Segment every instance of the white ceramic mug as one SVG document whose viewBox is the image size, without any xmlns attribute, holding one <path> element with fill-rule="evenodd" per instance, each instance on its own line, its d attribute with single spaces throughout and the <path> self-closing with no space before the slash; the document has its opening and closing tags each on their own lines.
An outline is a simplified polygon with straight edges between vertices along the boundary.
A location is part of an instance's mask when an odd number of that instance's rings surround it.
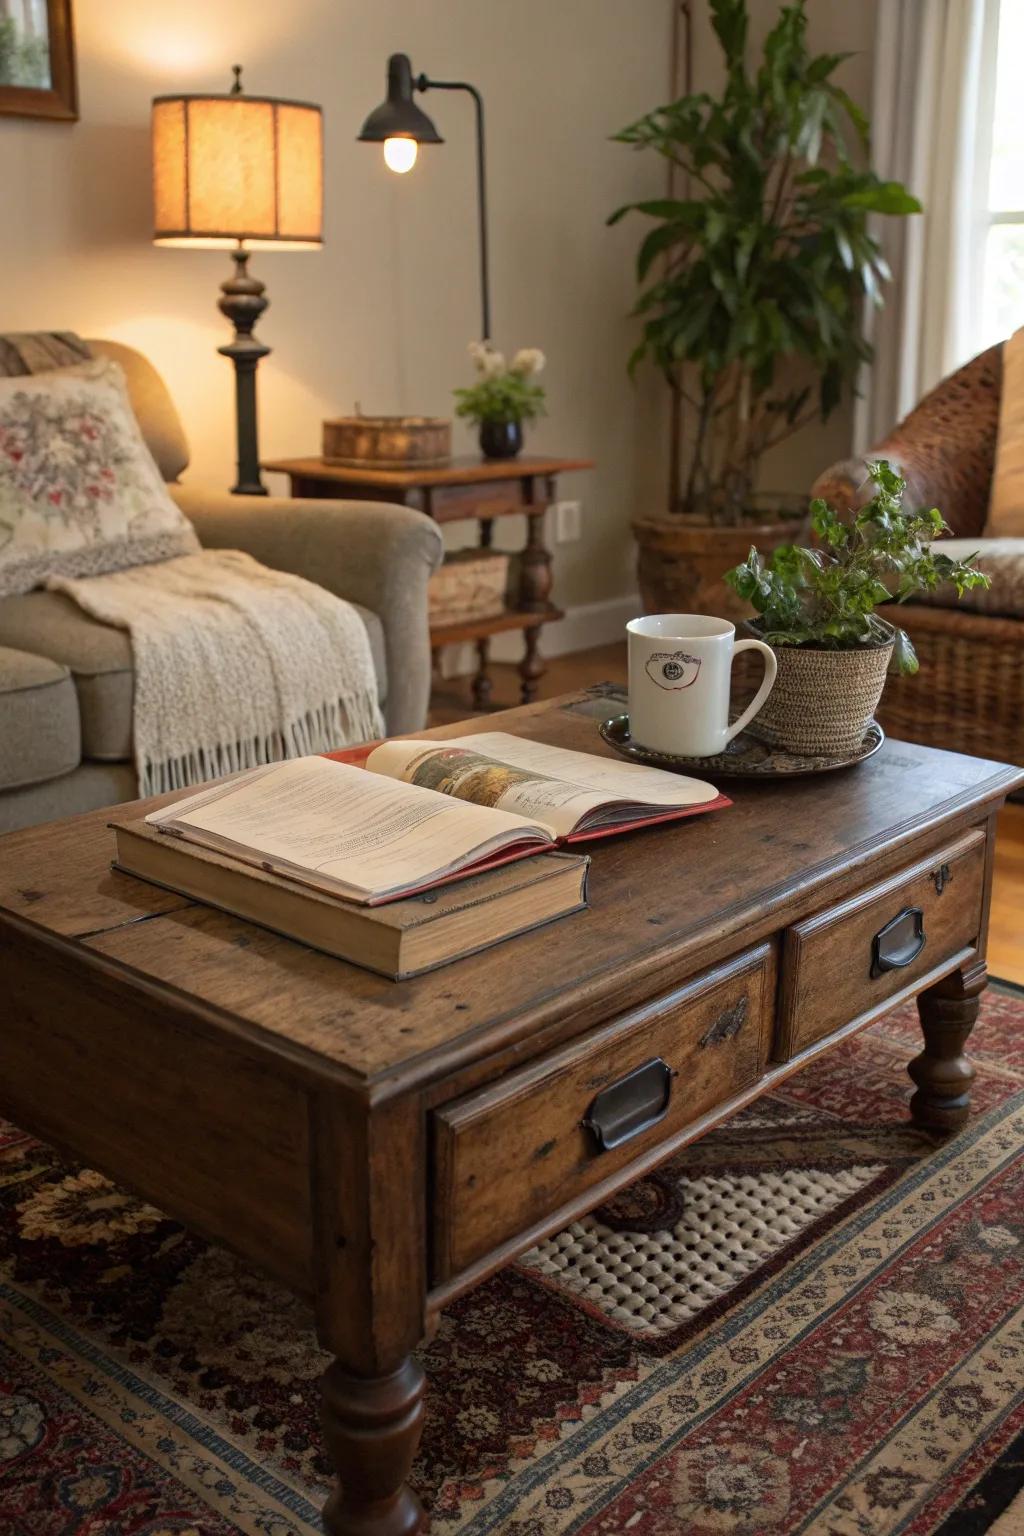
<svg viewBox="0 0 1024 1536">
<path fill-rule="evenodd" d="M 730 740 L 748 724 L 767 699 L 777 677 L 777 659 L 769 646 L 756 639 L 735 640 L 735 625 L 715 617 L 693 614 L 662 614 L 636 618 L 627 624 L 629 660 L 629 711 L 631 739 L 639 745 L 668 754 L 687 757 L 708 757 L 722 752 Z M 765 677 L 750 706 L 730 726 L 729 713 L 732 662 L 736 653 L 753 648 L 764 654 Z"/>
</svg>

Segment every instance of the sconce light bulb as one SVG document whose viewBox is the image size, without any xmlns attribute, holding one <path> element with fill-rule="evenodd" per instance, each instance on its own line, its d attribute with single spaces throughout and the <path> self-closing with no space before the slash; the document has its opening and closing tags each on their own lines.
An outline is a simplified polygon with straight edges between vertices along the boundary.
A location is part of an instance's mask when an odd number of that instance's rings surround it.
<svg viewBox="0 0 1024 1536">
<path fill-rule="evenodd" d="M 407 137 L 392 137 L 384 141 L 384 159 L 388 168 L 398 174 L 404 174 L 411 170 L 416 162 L 418 145 L 414 139 Z"/>
</svg>

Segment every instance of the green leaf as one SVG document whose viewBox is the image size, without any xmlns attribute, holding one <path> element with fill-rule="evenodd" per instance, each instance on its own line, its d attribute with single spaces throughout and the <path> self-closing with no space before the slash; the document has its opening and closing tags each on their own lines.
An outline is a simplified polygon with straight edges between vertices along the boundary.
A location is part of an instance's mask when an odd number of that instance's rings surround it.
<svg viewBox="0 0 1024 1536">
<path fill-rule="evenodd" d="M 912 642 L 908 634 L 902 628 L 896 628 L 894 647 L 889 669 L 895 674 L 904 675 L 912 675 L 917 673 L 919 669 L 919 662 Z"/>
<path fill-rule="evenodd" d="M 867 153 L 870 143 L 870 126 L 866 115 L 845 90 L 830 82 L 828 89 L 833 98 L 844 111 L 855 132 L 862 151 Z M 854 56 L 851 54 L 840 56 L 845 59 Z"/>
<path fill-rule="evenodd" d="M 834 71 L 840 65 L 854 56 L 852 52 L 833 54 L 824 54 L 812 61 L 807 70 L 807 80 L 813 83 L 820 83 L 825 81 Z"/>
<path fill-rule="evenodd" d="M 893 181 L 878 181 L 870 185 L 851 191 L 843 196 L 842 201 L 844 207 L 890 215 L 908 215 L 922 212 L 922 206 L 918 199 L 910 194 L 900 183 Z"/>
<path fill-rule="evenodd" d="M 701 206 L 691 201 L 666 198 L 643 200 L 626 205 L 611 216 L 608 222 L 615 222 L 627 212 L 636 211 L 648 216 L 685 223 L 691 218 L 691 212 L 695 207 L 699 210 Z"/>
<path fill-rule="evenodd" d="M 840 402 L 842 390 L 842 376 L 841 365 L 835 361 L 830 361 L 821 375 L 819 391 L 819 402 L 822 419 L 827 420 Z"/>
<path fill-rule="evenodd" d="M 793 583 L 802 584 L 804 577 L 804 564 L 802 554 L 799 548 L 793 545 L 783 544 L 773 550 L 770 560 L 770 568 L 776 574 Z"/>
<path fill-rule="evenodd" d="M 818 93 L 806 106 L 796 144 L 797 153 L 802 155 L 812 167 L 816 164 L 820 154 L 827 99 L 824 94 Z"/>
<path fill-rule="evenodd" d="M 667 223 L 649 231 L 641 244 L 637 258 L 637 276 L 639 282 L 644 280 L 657 257 L 688 237 L 688 231 L 676 223 Z"/>
<path fill-rule="evenodd" d="M 834 231 L 834 237 L 837 249 L 844 266 L 851 272 L 854 267 L 854 260 L 852 248 L 846 233 L 842 228 L 837 226 Z"/>
<path fill-rule="evenodd" d="M 745 0 L 711 0 L 712 26 L 721 45 L 728 65 L 734 68 L 742 64 L 746 43 L 748 21 Z"/>
</svg>

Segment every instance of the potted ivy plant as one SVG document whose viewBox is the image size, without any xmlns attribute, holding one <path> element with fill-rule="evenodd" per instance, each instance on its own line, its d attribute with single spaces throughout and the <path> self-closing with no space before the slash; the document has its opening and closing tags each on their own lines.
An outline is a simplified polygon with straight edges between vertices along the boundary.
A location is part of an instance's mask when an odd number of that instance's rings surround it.
<svg viewBox="0 0 1024 1536">
<path fill-rule="evenodd" d="M 456 415 L 478 424 L 481 451 L 485 457 L 495 459 L 514 458 L 523 446 L 523 423 L 534 421 L 545 413 L 545 390 L 535 379 L 545 366 L 545 355 L 537 348 L 521 348 L 508 363 L 502 353 L 486 342 L 473 342 L 469 348 L 478 376 L 474 385 L 454 389 Z"/>
<path fill-rule="evenodd" d="M 872 353 L 861 332 L 862 301 L 880 303 L 882 286 L 890 274 L 867 222 L 870 214 L 899 216 L 920 211 L 920 205 L 898 182 L 881 180 L 865 165 L 869 142 L 867 118 L 833 77 L 845 55 L 809 53 L 804 0 L 783 5 L 756 68 L 747 67 L 748 0 L 709 0 L 712 25 L 725 62 L 724 83 L 719 94 L 691 93 L 644 116 L 614 136 L 620 142 L 662 156 L 682 177 L 687 195 L 630 202 L 609 217 L 612 224 L 633 213 L 653 222 L 639 246 L 636 268 L 641 290 L 634 309 L 644 328 L 628 364 L 632 373 L 645 359 L 661 370 L 676 404 L 671 503 L 664 514 L 635 519 L 641 594 L 647 611 L 734 608 L 724 617 L 741 617 L 736 598 L 720 583 L 723 567 L 741 558 L 753 536 L 762 547 L 794 539 L 806 520 L 806 497 L 760 497 L 756 489 L 764 455 L 814 420 L 829 418 Z"/>
<path fill-rule="evenodd" d="M 989 586 L 989 578 L 971 565 L 932 549 L 931 541 L 950 531 L 938 509 L 908 511 L 901 505 L 906 483 L 885 460 L 867 465 L 874 495 L 858 510 L 841 515 L 820 499 L 812 501 L 810 515 L 818 547 L 779 545 L 766 557 L 753 547 L 744 561 L 726 573 L 724 582 L 760 615 L 746 627 L 774 649 L 779 667 L 775 686 L 750 729 L 763 739 L 800 754 L 837 755 L 857 751 L 881 698 L 887 672 L 916 673 L 918 664 L 909 635 L 875 610 L 951 583 L 959 597 L 969 589 Z"/>
</svg>

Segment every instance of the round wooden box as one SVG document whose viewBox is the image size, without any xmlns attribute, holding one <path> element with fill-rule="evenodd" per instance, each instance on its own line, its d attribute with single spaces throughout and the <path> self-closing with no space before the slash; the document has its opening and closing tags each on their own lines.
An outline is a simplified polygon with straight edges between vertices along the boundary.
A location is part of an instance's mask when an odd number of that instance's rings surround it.
<svg viewBox="0 0 1024 1536">
<path fill-rule="evenodd" d="M 451 453 L 451 422 L 445 419 L 420 416 L 357 416 L 324 420 L 323 427 L 323 459 L 328 463 L 352 467 L 396 469 L 446 463 Z"/>
</svg>

